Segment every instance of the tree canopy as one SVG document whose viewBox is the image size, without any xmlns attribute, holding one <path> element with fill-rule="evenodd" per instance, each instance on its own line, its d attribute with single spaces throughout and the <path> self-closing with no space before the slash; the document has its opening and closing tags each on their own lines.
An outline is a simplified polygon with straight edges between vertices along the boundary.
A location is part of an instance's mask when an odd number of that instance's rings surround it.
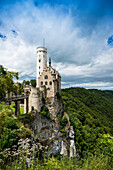
<svg viewBox="0 0 113 170">
<path fill-rule="evenodd" d="M 75 141 L 78 152 L 83 156 L 87 155 L 89 153 L 87 152 L 93 153 L 99 150 L 100 150 L 104 153 L 105 152 L 107 153 L 105 154 L 110 154 L 110 149 L 113 154 L 113 148 L 111 143 L 113 143 L 113 137 L 112 139 L 113 133 L 113 91 L 104 91 L 92 89 L 87 89 L 76 87 L 78 88 L 73 88 L 63 89 L 62 91 L 62 95 L 63 101 L 65 105 L 65 108 L 69 116 L 75 132 Z M 110 141 L 110 145 L 109 146 L 108 141 Z M 101 145 L 101 149 L 100 148 Z"/>
<path fill-rule="evenodd" d="M 13 78 L 19 79 L 18 78 L 18 72 L 15 72 L 9 71 L 1 65 L 0 66 L 0 100 L 4 100 L 5 97 L 7 92 L 9 93 L 12 92 L 16 93 L 17 89 L 17 88 L 14 84 Z"/>
</svg>

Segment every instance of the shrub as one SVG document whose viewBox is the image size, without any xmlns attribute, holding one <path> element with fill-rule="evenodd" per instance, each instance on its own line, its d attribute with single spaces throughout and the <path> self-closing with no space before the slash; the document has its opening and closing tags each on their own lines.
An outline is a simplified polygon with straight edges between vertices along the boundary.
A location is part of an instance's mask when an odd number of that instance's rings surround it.
<svg viewBox="0 0 113 170">
<path fill-rule="evenodd" d="M 18 133 L 19 138 L 26 138 L 31 136 L 31 130 L 27 128 L 26 128 L 23 126 L 18 130 L 19 134 Z"/>
<path fill-rule="evenodd" d="M 64 135 L 65 137 L 67 135 L 67 131 L 63 129 L 59 131 L 62 132 Z"/>
<path fill-rule="evenodd" d="M 9 129 L 13 129 L 11 130 L 15 129 L 18 129 L 19 128 L 17 123 L 15 119 L 13 118 L 9 118 L 6 122 L 6 127 Z"/>
<path fill-rule="evenodd" d="M 50 118 L 50 116 L 49 109 L 45 106 L 43 106 L 41 110 L 41 113 L 42 115 L 48 117 L 46 118 Z"/>
<path fill-rule="evenodd" d="M 67 118 L 65 117 L 67 116 L 64 116 L 60 119 L 61 129 L 65 127 L 65 126 L 68 122 Z"/>
<path fill-rule="evenodd" d="M 12 129 L 6 129 L 6 130 L 1 137 L 0 142 L 0 146 L 1 150 L 5 149 L 6 148 L 10 148 L 16 141 L 18 137 L 18 133 L 16 129 L 10 130 Z"/>
</svg>

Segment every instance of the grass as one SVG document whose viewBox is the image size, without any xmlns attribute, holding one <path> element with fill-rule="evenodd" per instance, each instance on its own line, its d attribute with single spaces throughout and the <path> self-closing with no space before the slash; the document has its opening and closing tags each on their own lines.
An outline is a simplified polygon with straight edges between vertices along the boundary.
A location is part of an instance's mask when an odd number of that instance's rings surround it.
<svg viewBox="0 0 113 170">
<path fill-rule="evenodd" d="M 109 158 L 101 154 L 99 155 L 94 155 L 90 156 L 86 159 L 83 159 L 79 160 L 76 158 L 71 158 L 65 157 L 58 159 L 54 157 L 52 157 L 46 158 L 41 161 L 37 158 L 37 160 L 33 160 L 32 158 L 29 168 L 28 166 L 27 168 L 26 159 L 21 160 L 21 159 L 16 160 L 12 162 L 12 165 L 5 165 L 5 168 L 8 169 L 13 169 L 17 170 L 18 169 L 22 169 L 39 170 L 72 170 L 111 170 L 113 168 L 111 163 L 110 162 Z"/>
</svg>

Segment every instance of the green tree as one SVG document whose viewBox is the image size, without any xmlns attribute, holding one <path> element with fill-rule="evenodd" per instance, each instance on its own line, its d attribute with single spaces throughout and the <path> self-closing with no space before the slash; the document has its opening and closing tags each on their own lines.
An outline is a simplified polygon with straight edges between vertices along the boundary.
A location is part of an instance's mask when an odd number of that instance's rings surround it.
<svg viewBox="0 0 113 170">
<path fill-rule="evenodd" d="M 17 88 L 14 84 L 13 78 L 19 79 L 18 78 L 18 72 L 13 72 L 9 71 L 1 65 L 0 66 L 0 100 L 4 100 L 4 99 L 6 95 L 6 93 L 14 92 L 15 94 L 17 92 Z"/>
<path fill-rule="evenodd" d="M 31 79 L 30 81 L 32 86 L 35 87 L 36 87 L 36 79 Z"/>
</svg>

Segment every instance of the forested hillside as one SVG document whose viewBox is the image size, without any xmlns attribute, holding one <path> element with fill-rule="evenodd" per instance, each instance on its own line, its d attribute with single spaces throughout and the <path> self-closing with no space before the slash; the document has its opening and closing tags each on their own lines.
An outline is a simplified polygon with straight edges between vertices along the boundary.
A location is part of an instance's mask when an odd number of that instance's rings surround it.
<svg viewBox="0 0 113 170">
<path fill-rule="evenodd" d="M 75 141 L 77 152 L 77 158 L 72 159 L 59 157 L 59 154 L 55 159 L 55 157 L 43 159 L 39 157 L 36 162 L 33 158 L 30 169 L 76 169 L 80 170 L 85 169 L 89 170 L 90 169 L 100 169 L 104 170 L 113 168 L 112 162 L 113 160 L 113 91 L 88 90 L 81 88 L 69 88 L 62 90 L 62 98 L 65 106 L 65 110 L 68 114 L 70 118 L 72 126 L 73 126 L 75 134 Z M 21 154 L 20 157 L 14 157 L 12 161 L 9 159 L 8 154 L 7 147 L 12 148 L 12 145 L 15 145 L 20 138 L 25 138 L 30 136 L 31 130 L 27 128 L 20 122 L 18 117 L 14 117 L 13 113 L 9 107 L 2 103 L 0 105 L 0 118 L 1 122 L 0 126 L 1 128 L 0 135 L 0 160 L 1 166 L 0 164 L 0 169 L 26 169 L 26 159 L 21 160 Z M 4 153 L 6 157 L 3 156 Z"/>
<path fill-rule="evenodd" d="M 112 139 L 113 133 L 113 91 L 107 91 L 95 90 L 93 89 L 89 90 L 82 88 L 70 88 L 66 89 L 62 89 L 62 97 L 65 105 L 65 109 L 69 115 L 72 124 L 74 128 L 76 145 L 78 152 L 83 156 L 89 155 L 87 154 L 89 153 L 99 152 L 101 151 L 106 154 L 110 155 L 112 154 L 113 156 L 113 137 Z"/>
</svg>

